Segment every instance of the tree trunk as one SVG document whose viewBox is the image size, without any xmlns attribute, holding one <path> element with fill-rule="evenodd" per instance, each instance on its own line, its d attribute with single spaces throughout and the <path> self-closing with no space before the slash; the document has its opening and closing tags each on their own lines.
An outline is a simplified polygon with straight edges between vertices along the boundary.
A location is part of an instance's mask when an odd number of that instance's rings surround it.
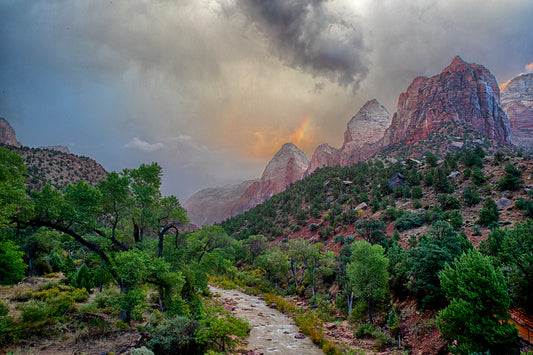
<svg viewBox="0 0 533 355">
<path fill-rule="evenodd" d="M 368 299 L 367 302 L 368 311 L 369 321 L 372 325 L 373 323 L 372 314 L 371 303 L 370 299 Z"/>
<path fill-rule="evenodd" d="M 352 311 L 353 303 L 353 290 L 351 293 L 347 291 L 347 300 L 348 312 L 348 316 L 350 316 Z"/>
</svg>

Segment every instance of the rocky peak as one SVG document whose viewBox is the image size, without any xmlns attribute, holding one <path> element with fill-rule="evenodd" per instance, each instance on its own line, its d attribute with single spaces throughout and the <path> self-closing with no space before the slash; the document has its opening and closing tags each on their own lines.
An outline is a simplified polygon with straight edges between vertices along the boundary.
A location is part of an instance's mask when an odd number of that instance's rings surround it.
<svg viewBox="0 0 533 355">
<path fill-rule="evenodd" d="M 22 146 L 20 142 L 16 139 L 16 135 L 15 131 L 6 119 L 0 117 L 0 144 L 2 144 L 14 146 L 18 147 Z"/>
<path fill-rule="evenodd" d="M 501 104 L 508 117 L 511 134 L 511 139 L 513 143 L 521 148 L 528 150 L 533 150 L 533 73 L 521 75 L 512 79 L 501 92 Z"/>
<path fill-rule="evenodd" d="M 347 143 L 354 142 L 361 146 L 366 143 L 372 143 L 380 139 L 385 131 L 389 126 L 391 122 L 391 116 L 387 109 L 379 103 L 375 98 L 365 103 L 357 113 L 348 123 L 347 128 L 344 134 L 344 147 Z"/>
<path fill-rule="evenodd" d="M 383 147 L 400 142 L 410 144 L 425 138 L 448 122 L 464 124 L 499 143 L 510 144 L 510 132 L 507 117 L 500 104 L 499 98 L 500 94 L 497 82 L 493 75 L 483 66 L 471 63 L 466 63 L 458 56 L 439 74 L 428 78 L 424 77 L 415 78 L 405 93 L 400 94 L 397 111 L 393 116 L 391 125 L 385 133 L 382 143 Z"/>
<path fill-rule="evenodd" d="M 241 197 L 239 202 L 232 212 L 232 215 L 242 213 L 259 204 L 267 200 L 274 195 L 283 191 L 290 184 L 302 178 L 306 172 L 309 162 L 304 152 L 291 143 L 285 143 L 268 164 L 263 173 L 260 181 L 253 183 L 245 192 Z"/>
<path fill-rule="evenodd" d="M 70 151 L 68 147 L 61 145 L 55 145 L 51 146 L 40 146 L 37 148 L 42 149 L 56 151 L 65 153 L 70 154 Z"/>
<path fill-rule="evenodd" d="M 319 168 L 325 167 L 329 167 L 338 165 L 340 161 L 340 150 L 336 148 L 332 147 L 329 144 L 325 143 L 316 147 L 314 151 L 306 173 L 306 176 Z"/>
<path fill-rule="evenodd" d="M 345 166 L 358 162 L 368 157 L 376 151 L 376 144 L 382 139 L 385 132 L 391 123 L 391 116 L 385 107 L 380 104 L 377 100 L 373 99 L 365 103 L 361 108 L 356 115 L 352 117 L 347 126 L 347 129 L 344 134 L 344 141 L 340 155 L 340 165 Z"/>
</svg>

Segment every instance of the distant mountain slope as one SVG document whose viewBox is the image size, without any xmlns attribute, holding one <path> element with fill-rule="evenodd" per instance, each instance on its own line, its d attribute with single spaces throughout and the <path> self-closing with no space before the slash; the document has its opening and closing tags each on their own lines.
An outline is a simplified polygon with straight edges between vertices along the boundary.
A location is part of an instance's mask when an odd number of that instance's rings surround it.
<svg viewBox="0 0 533 355">
<path fill-rule="evenodd" d="M 187 214 L 193 224 L 199 226 L 206 225 L 210 225 L 214 223 L 220 222 L 232 216 L 231 212 L 245 191 L 254 183 L 258 182 L 260 179 L 245 181 L 239 184 L 208 188 L 199 191 L 190 197 L 182 206 L 187 210 Z"/>
<path fill-rule="evenodd" d="M 101 165 L 91 158 L 79 156 L 54 150 L 24 147 L 5 146 L 8 148 L 21 155 L 24 159 L 24 163 L 28 169 L 28 175 L 27 184 L 32 189 L 40 190 L 46 183 L 50 183 L 55 189 L 62 189 L 69 184 L 74 184 L 81 180 L 94 185 L 106 177 L 106 170 Z"/>
</svg>

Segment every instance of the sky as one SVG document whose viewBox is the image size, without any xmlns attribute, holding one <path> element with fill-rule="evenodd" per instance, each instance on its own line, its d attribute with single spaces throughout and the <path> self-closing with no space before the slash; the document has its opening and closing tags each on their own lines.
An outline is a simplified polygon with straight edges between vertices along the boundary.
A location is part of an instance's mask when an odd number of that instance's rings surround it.
<svg viewBox="0 0 533 355">
<path fill-rule="evenodd" d="M 193 193 L 203 188 L 234 183 L 260 176 L 267 163 L 284 142 L 292 142 L 302 149 L 310 159 L 314 148 L 323 142 L 340 148 L 347 123 L 365 102 L 375 98 L 393 114 L 399 96 L 416 76 L 431 76 L 439 73 L 458 54 L 466 61 L 485 65 L 502 84 L 522 72 L 533 71 L 533 0 L 402 0 L 121 0 L 84 0 L 70 1 L 48 0 L 0 0 L 0 116 L 6 118 L 16 130 L 18 140 L 27 146 L 66 145 L 73 153 L 94 158 L 109 171 L 119 171 L 155 161 L 164 168 L 163 193 L 175 195 L 183 202 Z"/>
</svg>

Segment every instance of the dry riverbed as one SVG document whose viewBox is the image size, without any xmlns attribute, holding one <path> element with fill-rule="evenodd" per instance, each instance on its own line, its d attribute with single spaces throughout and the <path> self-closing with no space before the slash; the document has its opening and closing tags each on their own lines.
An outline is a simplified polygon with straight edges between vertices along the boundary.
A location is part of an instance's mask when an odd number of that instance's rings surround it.
<svg viewBox="0 0 533 355">
<path fill-rule="evenodd" d="M 321 349 L 314 345 L 310 339 L 302 334 L 291 318 L 274 309 L 267 306 L 264 300 L 256 296 L 248 295 L 236 290 L 226 290 L 210 286 L 211 291 L 224 306 L 225 309 L 230 311 L 234 316 L 247 319 L 252 329 L 248 338 L 246 339 L 248 343 L 246 348 L 254 354 L 269 354 L 273 353 L 282 354 L 324 354 Z"/>
</svg>

